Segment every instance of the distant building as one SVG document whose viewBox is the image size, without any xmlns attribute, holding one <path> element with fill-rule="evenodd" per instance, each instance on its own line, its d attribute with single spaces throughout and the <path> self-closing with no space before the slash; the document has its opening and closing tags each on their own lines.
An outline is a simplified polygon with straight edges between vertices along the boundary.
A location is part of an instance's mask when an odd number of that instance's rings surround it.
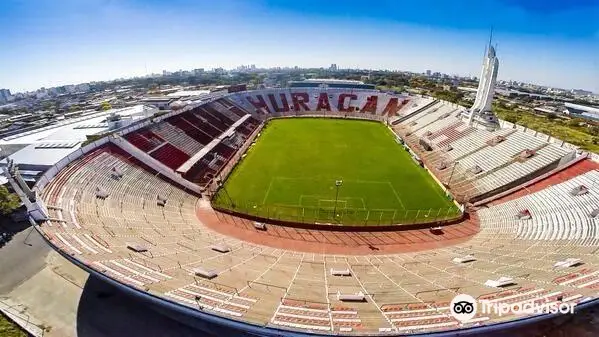
<svg viewBox="0 0 599 337">
<path fill-rule="evenodd" d="M 328 69 L 331 71 L 337 71 L 338 69 L 337 64 L 331 64 L 330 68 Z"/>
<path fill-rule="evenodd" d="M 239 84 L 237 85 L 232 85 L 227 88 L 227 92 L 230 93 L 245 91 L 247 90 L 247 85 L 245 84 Z"/>
<path fill-rule="evenodd" d="M 565 103 L 566 113 L 572 117 L 576 117 L 580 118 L 593 120 L 598 121 L 599 119 L 599 108 L 595 107 L 584 106 L 582 105 L 570 103 Z"/>
<path fill-rule="evenodd" d="M 185 98 L 198 97 L 206 96 L 210 94 L 210 90 L 182 90 L 167 94 L 166 96 L 170 98 L 183 99 Z"/>
<path fill-rule="evenodd" d="M 176 101 L 176 97 L 159 96 L 157 97 L 146 97 L 141 100 L 142 101 L 144 105 L 153 106 L 157 107 L 160 110 L 164 110 L 169 109 L 169 105 L 173 102 Z"/>
<path fill-rule="evenodd" d="M 585 96 L 589 96 L 593 95 L 593 92 L 585 90 L 579 89 L 573 89 L 572 88 L 571 93 L 575 95 Z"/>
<path fill-rule="evenodd" d="M 22 172 L 26 181 L 35 181 L 46 170 L 71 153 L 79 149 L 88 136 L 104 134 L 119 128 L 125 127 L 132 123 L 152 116 L 158 109 L 141 105 L 99 112 L 91 111 L 75 118 L 65 119 L 49 125 L 26 127 L 3 137 L 0 141 L 4 154 L 10 157 Z M 31 114 L 23 114 L 10 121 L 25 120 L 38 117 Z M 0 167 L 7 165 L 6 159 L 1 159 Z"/>
<path fill-rule="evenodd" d="M 292 88 L 312 88 L 316 87 L 327 88 L 337 88 L 360 89 L 366 89 L 375 90 L 375 84 L 366 84 L 362 81 L 350 80 L 326 79 L 308 79 L 303 81 L 290 81 L 288 85 Z"/>
<path fill-rule="evenodd" d="M 558 113 L 557 109 L 553 108 L 555 107 L 545 106 L 539 106 L 541 107 L 536 107 L 532 110 L 535 112 L 543 114 L 554 114 Z"/>
<path fill-rule="evenodd" d="M 0 103 L 5 103 L 11 100 L 12 97 L 9 89 L 0 89 Z"/>
<path fill-rule="evenodd" d="M 429 78 L 431 76 L 432 72 L 431 70 L 426 70 L 426 74 Z"/>
<path fill-rule="evenodd" d="M 36 99 L 43 99 L 49 97 L 48 90 L 44 89 L 39 89 L 41 90 L 36 91 L 35 95 Z"/>
</svg>

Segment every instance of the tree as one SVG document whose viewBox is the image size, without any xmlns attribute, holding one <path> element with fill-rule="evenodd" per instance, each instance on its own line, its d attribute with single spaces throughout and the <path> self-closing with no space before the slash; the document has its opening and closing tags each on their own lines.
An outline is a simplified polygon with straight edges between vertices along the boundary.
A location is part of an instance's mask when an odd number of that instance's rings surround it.
<svg viewBox="0 0 599 337">
<path fill-rule="evenodd" d="M 105 101 L 101 103 L 100 108 L 103 112 L 104 111 L 112 109 L 112 106 L 107 101 Z"/>
<path fill-rule="evenodd" d="M 557 117 L 557 115 L 553 113 L 548 113 L 547 115 L 547 119 L 552 120 L 556 119 Z"/>
<path fill-rule="evenodd" d="M 502 118 L 508 122 L 513 123 L 517 123 L 519 119 L 519 116 L 515 113 L 507 112 Z"/>
<path fill-rule="evenodd" d="M 16 194 L 9 192 L 6 186 L 2 185 L 0 188 L 0 212 L 2 215 L 6 215 L 10 213 L 19 207 L 20 207 L 20 200 Z"/>
<path fill-rule="evenodd" d="M 567 123 L 568 126 L 572 127 L 576 127 L 580 125 L 581 121 L 581 120 L 577 118 L 572 118 L 574 119 L 570 119 Z"/>
<path fill-rule="evenodd" d="M 86 135 L 86 139 L 81 145 L 81 147 L 83 147 L 89 144 L 110 134 L 111 133 L 102 133 L 104 134 L 100 134 Z"/>
<path fill-rule="evenodd" d="M 589 128 L 587 128 L 587 133 L 591 135 L 592 136 L 599 136 L 599 126 L 592 126 Z"/>
<path fill-rule="evenodd" d="M 508 106 L 502 101 L 500 100 L 496 103 L 497 107 L 498 107 L 502 109 L 508 109 Z"/>
<path fill-rule="evenodd" d="M 44 101 L 42 104 L 43 109 L 46 110 L 53 110 L 54 106 L 54 103 L 50 101 Z"/>
</svg>

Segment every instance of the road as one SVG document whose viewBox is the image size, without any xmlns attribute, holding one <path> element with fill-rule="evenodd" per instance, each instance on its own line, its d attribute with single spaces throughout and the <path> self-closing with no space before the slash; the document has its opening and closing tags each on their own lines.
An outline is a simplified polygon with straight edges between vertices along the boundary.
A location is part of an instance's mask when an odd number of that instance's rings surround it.
<svg viewBox="0 0 599 337">
<path fill-rule="evenodd" d="M 19 285 L 37 273 L 44 268 L 46 264 L 45 260 L 51 249 L 43 240 L 36 230 L 26 229 L 16 233 L 13 237 L 4 247 L 0 248 L 0 287 L 0 295 L 7 294 Z"/>
</svg>

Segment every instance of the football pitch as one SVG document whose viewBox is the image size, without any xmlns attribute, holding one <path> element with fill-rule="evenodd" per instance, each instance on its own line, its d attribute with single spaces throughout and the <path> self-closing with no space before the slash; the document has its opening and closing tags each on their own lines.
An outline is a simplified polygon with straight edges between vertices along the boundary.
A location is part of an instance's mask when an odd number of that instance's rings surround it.
<svg viewBox="0 0 599 337">
<path fill-rule="evenodd" d="M 388 225 L 432 221 L 454 217 L 459 214 L 459 210 L 428 173 L 413 160 L 408 152 L 399 144 L 391 131 L 379 122 L 337 119 L 313 118 L 272 119 L 265 127 L 260 135 L 225 181 L 224 185 L 213 198 L 213 205 L 239 212 L 274 219 L 310 223 L 325 223 L 363 225 Z"/>
</svg>

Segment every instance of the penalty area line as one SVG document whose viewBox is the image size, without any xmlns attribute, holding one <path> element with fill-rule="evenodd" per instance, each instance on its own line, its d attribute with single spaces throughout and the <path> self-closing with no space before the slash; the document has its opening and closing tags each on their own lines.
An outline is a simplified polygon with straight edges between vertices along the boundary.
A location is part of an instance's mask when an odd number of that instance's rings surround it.
<svg viewBox="0 0 599 337">
<path fill-rule="evenodd" d="M 399 202 L 404 211 L 406 208 L 401 200 L 397 192 L 393 186 L 390 181 L 387 181 L 387 183 L 391 188 L 396 198 Z"/>
<path fill-rule="evenodd" d="M 266 204 L 266 201 L 270 192 L 273 182 L 276 178 L 271 178 L 271 180 L 269 186 L 263 199 L 262 205 Z"/>
</svg>

